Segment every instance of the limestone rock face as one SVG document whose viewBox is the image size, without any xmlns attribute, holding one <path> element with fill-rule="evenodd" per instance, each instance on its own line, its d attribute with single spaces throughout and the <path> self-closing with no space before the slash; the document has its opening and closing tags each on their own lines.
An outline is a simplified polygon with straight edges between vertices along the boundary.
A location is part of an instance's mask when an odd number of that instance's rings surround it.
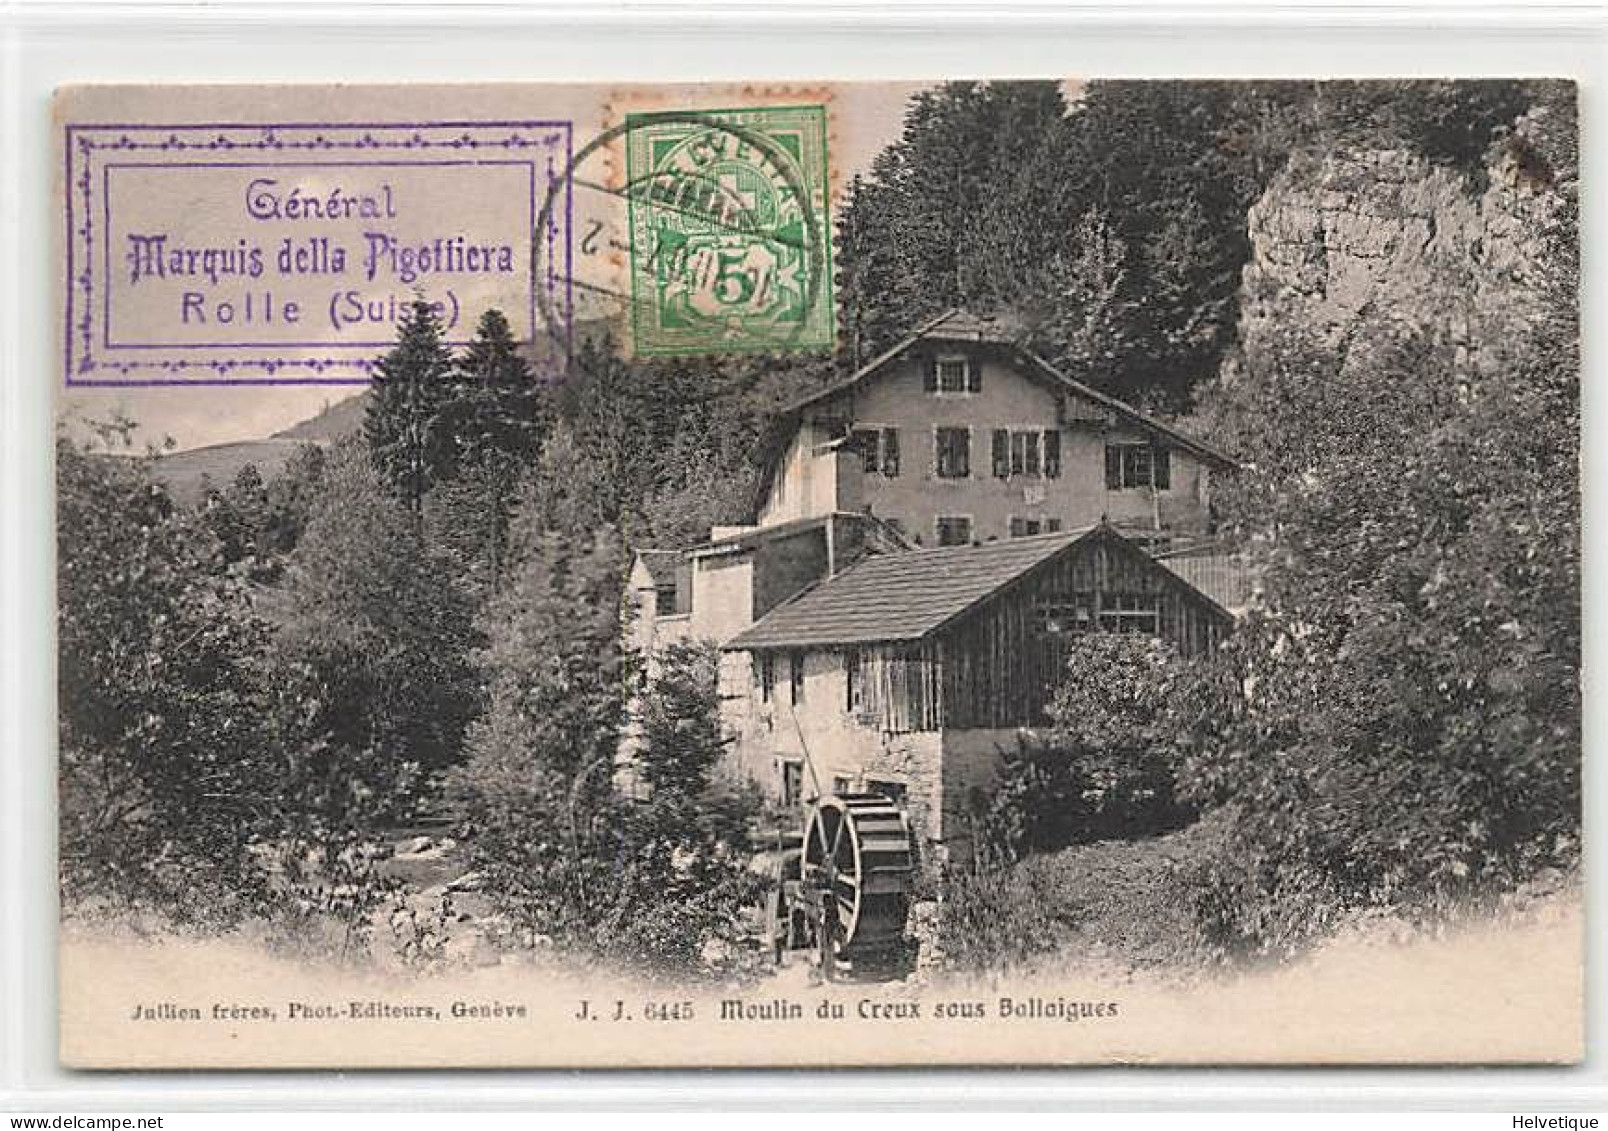
<svg viewBox="0 0 1608 1131">
<path fill-rule="evenodd" d="M 1537 123 L 1521 121 L 1508 142 L 1495 151 L 1482 184 L 1472 184 L 1461 174 L 1405 150 L 1336 151 L 1294 158 L 1247 214 L 1252 254 L 1243 274 L 1240 334 L 1243 350 L 1254 350 L 1271 336 L 1298 327 L 1319 344 L 1348 357 L 1355 341 L 1393 331 L 1427 333 L 1455 349 L 1460 360 L 1483 364 L 1482 351 L 1557 300 L 1548 289 L 1572 238 L 1574 168 L 1547 166 L 1526 143 L 1526 131 Z"/>
</svg>

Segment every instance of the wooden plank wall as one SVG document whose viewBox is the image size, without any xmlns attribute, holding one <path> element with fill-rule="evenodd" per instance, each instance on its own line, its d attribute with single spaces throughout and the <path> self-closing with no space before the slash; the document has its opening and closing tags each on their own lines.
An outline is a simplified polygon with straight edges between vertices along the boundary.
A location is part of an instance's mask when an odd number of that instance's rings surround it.
<svg viewBox="0 0 1608 1131">
<path fill-rule="evenodd" d="M 859 674 L 862 689 L 860 715 L 880 729 L 894 733 L 938 730 L 943 716 L 941 668 L 936 644 L 923 647 L 884 647 L 859 650 Z"/>
<path fill-rule="evenodd" d="M 1113 596 L 1153 594 L 1158 598 L 1159 636 L 1176 644 L 1185 656 L 1197 655 L 1214 647 L 1229 627 L 1222 614 L 1150 560 L 1099 537 L 1078 544 L 1072 552 L 1027 577 L 940 635 L 945 726 L 956 728 L 1035 726 L 1045 723 L 1044 709 L 1061 677 L 1074 636 L 1048 636 L 1040 630 L 1041 608 L 1046 604 L 1069 605 L 1081 599 L 1092 602 L 1095 624 Z"/>
<path fill-rule="evenodd" d="M 1040 626 L 1045 605 L 1091 604 L 1094 623 L 1114 596 L 1157 595 L 1159 635 L 1175 644 L 1189 657 L 1213 649 L 1231 625 L 1224 615 L 1151 560 L 1097 537 L 1079 544 L 1069 554 L 1025 578 L 930 641 L 917 646 L 884 646 L 859 649 L 860 717 L 864 723 L 895 734 L 950 728 L 1001 728 L 1044 725 L 1044 710 L 1060 681 L 1076 634 L 1047 635 Z"/>
</svg>

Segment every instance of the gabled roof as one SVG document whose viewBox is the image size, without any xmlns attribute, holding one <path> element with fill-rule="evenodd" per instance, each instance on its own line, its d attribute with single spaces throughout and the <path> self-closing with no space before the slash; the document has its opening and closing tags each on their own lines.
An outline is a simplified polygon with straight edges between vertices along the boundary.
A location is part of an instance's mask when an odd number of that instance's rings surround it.
<svg viewBox="0 0 1608 1131">
<path fill-rule="evenodd" d="M 1228 623 L 1234 619 L 1216 600 L 1159 564 L 1107 522 L 1083 530 L 1009 539 L 977 545 L 914 550 L 870 556 L 836 577 L 819 583 L 780 605 L 722 646 L 726 651 L 824 648 L 913 642 L 927 638 L 987 602 L 1020 579 L 1088 539 L 1106 539 L 1142 560 L 1173 586 L 1194 596 Z"/>
<path fill-rule="evenodd" d="M 935 548 L 872 556 L 771 611 L 724 646 L 728 650 L 845 645 L 913 641 L 928 636 L 1031 570 L 1104 527 L 1093 527 L 1078 531 L 1011 539 L 974 546 Z"/>
<path fill-rule="evenodd" d="M 1222 468 L 1238 468 L 1238 461 L 1208 444 L 1190 436 L 1121 401 L 1069 377 L 1041 357 L 1019 344 L 1020 328 L 1009 319 L 985 316 L 954 308 L 922 324 L 908 336 L 849 375 L 783 407 L 774 432 L 780 443 L 768 454 L 756 490 L 754 507 L 762 506 L 787 440 L 800 422 L 803 410 L 854 389 L 878 375 L 922 341 L 986 344 L 1006 355 L 1028 376 L 1099 405 L 1137 427 L 1165 438 L 1169 443 L 1191 453 L 1206 462 Z"/>
<path fill-rule="evenodd" d="M 1026 370 L 1056 386 L 1100 405 L 1141 428 L 1162 434 L 1170 441 L 1210 462 L 1229 467 L 1239 466 L 1233 458 L 1131 406 L 1063 374 L 1044 359 L 1018 343 L 1019 328 L 1009 320 L 978 315 L 962 310 L 951 310 L 919 327 L 915 332 L 847 377 L 789 405 L 784 411 L 792 413 L 860 385 L 877 374 L 919 341 L 979 342 L 999 347 Z"/>
</svg>

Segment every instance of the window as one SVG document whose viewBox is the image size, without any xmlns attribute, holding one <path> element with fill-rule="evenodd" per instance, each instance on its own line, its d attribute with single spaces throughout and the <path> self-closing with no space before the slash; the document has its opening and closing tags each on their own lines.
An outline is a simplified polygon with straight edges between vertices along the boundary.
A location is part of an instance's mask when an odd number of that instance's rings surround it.
<svg viewBox="0 0 1608 1131">
<path fill-rule="evenodd" d="M 1047 518 L 1045 528 L 1047 533 L 1059 533 L 1062 529 L 1062 520 L 1059 518 Z"/>
<path fill-rule="evenodd" d="M 783 806 L 791 807 L 800 805 L 803 800 L 803 785 L 804 765 L 801 760 L 785 759 L 780 761 L 781 793 Z"/>
<path fill-rule="evenodd" d="M 1009 537 L 1016 538 L 1040 534 L 1043 530 L 1043 524 L 1041 519 L 1012 516 L 1009 520 Z"/>
<path fill-rule="evenodd" d="M 1038 476 L 1040 472 L 1040 433 L 1035 431 L 1027 432 L 1018 431 L 1011 434 L 1011 459 L 1010 464 L 1011 474 L 1017 476 Z"/>
<path fill-rule="evenodd" d="M 939 478 L 968 478 L 970 474 L 970 432 L 969 428 L 939 427 L 935 433 L 935 472 Z"/>
<path fill-rule="evenodd" d="M 1036 608 L 1039 631 L 1051 636 L 1065 636 L 1087 633 L 1094 628 L 1094 598 L 1092 593 L 1078 593 L 1070 595 L 1046 597 L 1037 603 Z"/>
<path fill-rule="evenodd" d="M 677 585 L 672 581 L 654 586 L 654 607 L 656 616 L 668 616 L 676 614 Z"/>
<path fill-rule="evenodd" d="M 853 792 L 853 778 L 845 776 L 834 776 L 832 786 L 834 794 L 841 796 Z"/>
<path fill-rule="evenodd" d="M 1018 476 L 1056 478 L 1060 476 L 1060 434 L 1053 430 L 1022 430 L 994 429 L 992 436 L 992 470 L 995 477 L 1004 479 Z"/>
<path fill-rule="evenodd" d="M 792 652 L 790 656 L 790 689 L 791 703 L 796 704 L 803 703 L 805 696 L 805 677 L 804 666 L 805 656 L 803 652 Z"/>
<path fill-rule="evenodd" d="M 929 359 L 925 374 L 924 385 L 927 391 L 942 394 L 963 394 L 980 392 L 980 371 L 966 357 L 956 355 L 938 357 Z"/>
<path fill-rule="evenodd" d="M 856 428 L 850 435 L 850 445 L 861 455 L 863 470 L 869 474 L 880 473 L 888 477 L 897 477 L 900 472 L 900 449 L 898 428 Z"/>
<path fill-rule="evenodd" d="M 856 650 L 851 649 L 844 651 L 845 690 L 845 710 L 851 714 L 857 714 L 861 709 L 863 702 L 863 686 L 861 672 L 860 653 Z"/>
<path fill-rule="evenodd" d="M 1170 454 L 1168 450 L 1141 443 L 1109 444 L 1106 449 L 1106 489 L 1148 488 L 1168 489 L 1170 485 Z"/>
<path fill-rule="evenodd" d="M 882 779 L 876 779 L 868 778 L 865 787 L 867 792 L 879 794 L 898 805 L 902 807 L 905 802 L 908 791 L 905 783 Z"/>
<path fill-rule="evenodd" d="M 1099 620 L 1100 631 L 1115 633 L 1147 633 L 1156 636 L 1159 632 L 1159 597 L 1155 594 L 1110 594 L 1102 599 Z"/>
<path fill-rule="evenodd" d="M 936 533 L 938 546 L 954 546 L 969 545 L 972 539 L 970 516 L 939 516 L 936 520 Z"/>
<path fill-rule="evenodd" d="M 761 696 L 761 701 L 767 703 L 771 702 L 775 683 L 775 656 L 771 653 L 761 653 L 757 658 Z"/>
</svg>

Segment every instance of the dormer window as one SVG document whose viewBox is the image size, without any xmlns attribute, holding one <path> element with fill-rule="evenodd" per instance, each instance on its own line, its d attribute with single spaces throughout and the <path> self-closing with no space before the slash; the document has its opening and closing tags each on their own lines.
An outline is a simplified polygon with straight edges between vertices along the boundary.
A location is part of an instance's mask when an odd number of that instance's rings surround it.
<svg viewBox="0 0 1608 1131">
<path fill-rule="evenodd" d="M 944 393 L 962 393 L 967 391 L 968 363 L 965 358 L 949 358 L 937 360 L 937 379 L 938 391 Z"/>
<path fill-rule="evenodd" d="M 980 371 L 973 361 L 964 354 L 941 354 L 928 359 L 925 384 L 926 391 L 944 395 L 962 395 L 980 393 Z"/>
</svg>

